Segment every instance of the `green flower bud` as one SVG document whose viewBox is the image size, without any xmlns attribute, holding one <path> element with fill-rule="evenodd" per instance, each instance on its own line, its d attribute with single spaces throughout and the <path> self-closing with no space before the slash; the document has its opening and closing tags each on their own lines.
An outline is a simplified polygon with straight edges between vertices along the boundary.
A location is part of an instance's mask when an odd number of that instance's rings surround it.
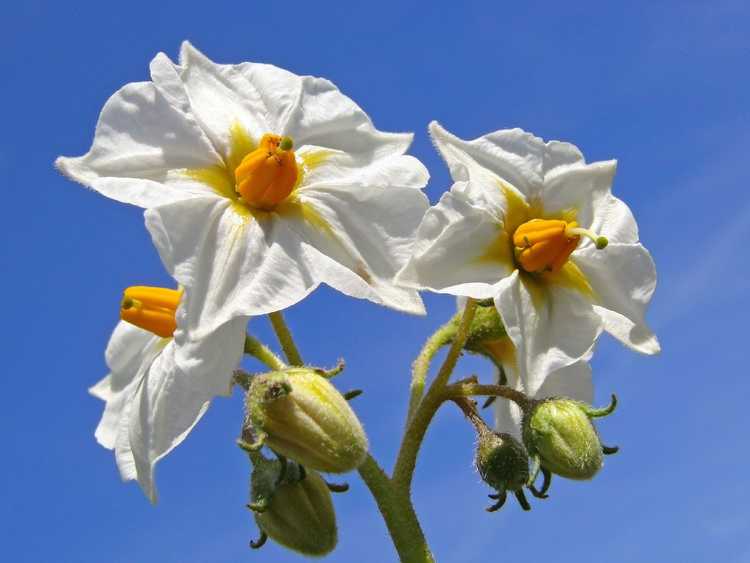
<svg viewBox="0 0 750 563">
<path fill-rule="evenodd" d="M 536 402 L 524 415 L 523 428 L 523 440 L 530 454 L 539 456 L 542 467 L 561 476 L 578 480 L 592 479 L 603 465 L 603 450 L 596 430 L 590 420 L 590 416 L 603 416 L 598 411 L 583 403 L 565 398 L 552 398 Z"/>
<path fill-rule="evenodd" d="M 498 312 L 493 302 L 489 299 L 489 302 L 481 302 L 476 309 L 464 348 L 471 353 L 484 356 L 494 363 L 500 370 L 504 363 L 510 360 L 514 351 L 512 343 L 508 337 Z M 451 322 L 455 333 L 460 322 L 461 315 L 457 315 Z"/>
<path fill-rule="evenodd" d="M 259 542 L 250 544 L 254 547 L 260 547 L 265 540 L 266 535 L 287 548 L 309 556 L 322 556 L 331 552 L 337 544 L 337 528 L 334 508 L 328 486 L 317 472 L 304 469 L 291 461 L 283 465 L 277 461 L 264 461 L 256 465 L 252 479 L 252 490 L 253 502 L 249 507 L 255 511 L 255 520 L 262 534 Z"/>
<path fill-rule="evenodd" d="M 519 491 L 526 485 L 529 478 L 529 458 L 524 446 L 509 434 L 490 431 L 483 431 L 479 434 L 475 458 L 475 465 L 482 479 L 489 485 L 499 491 Z"/>
<path fill-rule="evenodd" d="M 247 407 L 253 432 L 257 438 L 256 446 L 266 445 L 282 455 L 297 461 L 305 466 L 322 472 L 341 473 L 356 469 L 363 461 L 368 449 L 368 442 L 361 424 L 345 399 L 328 380 L 309 368 L 291 368 L 286 370 L 264 374 L 253 378 L 247 397 Z"/>
</svg>

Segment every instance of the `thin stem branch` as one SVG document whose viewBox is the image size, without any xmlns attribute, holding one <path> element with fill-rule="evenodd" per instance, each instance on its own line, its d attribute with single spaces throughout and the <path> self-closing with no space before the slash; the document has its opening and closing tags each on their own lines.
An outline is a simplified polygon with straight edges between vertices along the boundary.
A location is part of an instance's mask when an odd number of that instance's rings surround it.
<svg viewBox="0 0 750 563">
<path fill-rule="evenodd" d="M 281 370 L 286 368 L 286 366 L 282 360 L 267 347 L 258 340 L 249 335 L 246 335 L 244 346 L 244 353 L 254 357 L 271 369 L 275 371 Z"/>
<path fill-rule="evenodd" d="M 358 470 L 361 477 L 371 492 L 383 517 L 397 552 L 402 563 L 434 563 L 434 559 L 428 546 L 408 494 L 404 494 L 396 489 L 393 483 L 369 453 Z"/>
<path fill-rule="evenodd" d="M 506 398 L 516 403 L 523 410 L 529 407 L 530 400 L 525 394 L 519 391 L 503 385 L 486 385 L 475 383 L 459 382 L 445 387 L 443 396 L 447 399 L 452 399 L 456 397 L 483 396 L 494 396 Z"/>
<path fill-rule="evenodd" d="M 407 426 L 420 402 L 422 398 L 427 374 L 432 360 L 441 347 L 449 343 L 456 333 L 455 322 L 448 322 L 437 330 L 426 342 L 412 366 L 412 379 L 410 389 L 410 396 L 407 417 Z"/>
<path fill-rule="evenodd" d="M 458 406 L 465 416 L 474 427 L 480 433 L 489 431 L 489 428 L 477 411 L 475 401 L 465 396 L 457 396 L 452 398 L 452 401 Z"/>
<path fill-rule="evenodd" d="M 467 302 L 459 326 L 448 353 L 436 377 L 426 395 L 417 408 L 406 429 L 401 445 L 394 469 L 393 480 L 396 486 L 405 494 L 409 494 L 417 457 L 420 448 L 428 427 L 434 415 L 444 400 L 444 389 L 457 362 L 467 338 L 477 305 L 476 300 L 469 298 Z"/>
<path fill-rule="evenodd" d="M 291 333 L 280 310 L 267 315 L 269 318 L 289 364 L 295 366 L 303 366 L 303 361 L 294 341 Z"/>
</svg>

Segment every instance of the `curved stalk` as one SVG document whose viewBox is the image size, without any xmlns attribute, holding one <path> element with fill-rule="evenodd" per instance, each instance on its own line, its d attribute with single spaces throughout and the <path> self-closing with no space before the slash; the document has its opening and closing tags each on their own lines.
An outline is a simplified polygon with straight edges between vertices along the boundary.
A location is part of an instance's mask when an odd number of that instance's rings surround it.
<svg viewBox="0 0 750 563">
<path fill-rule="evenodd" d="M 455 335 L 455 323 L 448 322 L 437 330 L 427 341 L 412 365 L 412 379 L 410 387 L 410 396 L 407 417 L 407 428 L 409 422 L 412 418 L 422 398 L 427 374 L 432 360 L 438 351 L 452 340 Z"/>
<path fill-rule="evenodd" d="M 300 354 L 282 314 L 280 310 L 269 314 L 268 316 L 286 357 L 287 361 L 294 366 L 302 366 L 303 362 Z"/>
<path fill-rule="evenodd" d="M 258 340 L 246 334 L 244 346 L 244 353 L 253 356 L 272 370 L 277 371 L 284 369 L 287 367 L 282 360 L 267 347 Z"/>
<path fill-rule="evenodd" d="M 403 437 L 393 474 L 393 482 L 404 494 L 408 495 L 410 490 L 417 456 L 428 427 L 435 413 L 445 399 L 444 389 L 457 362 L 467 338 L 477 305 L 475 299 L 468 299 L 457 331 L 445 360 L 426 395 L 417 408 L 412 419 L 408 423 L 406 431 Z"/>
<path fill-rule="evenodd" d="M 435 563 L 430 551 L 408 494 L 400 493 L 389 478 L 369 453 L 358 471 L 374 498 L 383 517 L 397 552 L 402 563 Z M 270 317 L 278 338 L 289 362 L 294 365 L 303 365 L 302 359 L 294 342 L 290 331 L 280 313 L 271 313 Z"/>
<path fill-rule="evenodd" d="M 444 392 L 444 399 L 450 399 L 458 397 L 481 396 L 503 397 L 516 403 L 523 411 L 529 406 L 530 400 L 525 394 L 519 391 L 503 385 L 485 385 L 474 383 L 459 382 L 445 387 Z"/>
</svg>

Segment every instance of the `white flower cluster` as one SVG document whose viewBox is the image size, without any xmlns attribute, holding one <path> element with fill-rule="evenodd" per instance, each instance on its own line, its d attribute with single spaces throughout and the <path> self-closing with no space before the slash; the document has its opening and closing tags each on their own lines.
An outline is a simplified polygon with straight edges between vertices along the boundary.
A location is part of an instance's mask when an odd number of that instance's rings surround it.
<svg viewBox="0 0 750 563">
<path fill-rule="evenodd" d="M 627 206 L 610 192 L 615 162 L 586 163 L 575 145 L 544 141 L 519 129 L 497 131 L 469 142 L 456 138 L 434 122 L 429 128 L 433 141 L 449 166 L 455 183 L 432 209 L 422 191 L 430 175 L 419 161 L 406 153 L 413 135 L 379 132 L 364 111 L 327 80 L 294 74 L 267 64 L 218 65 L 184 42 L 177 65 L 161 53 L 150 63 L 151 81 L 128 84 L 114 94 L 103 107 L 90 151 L 79 158 L 60 157 L 56 164 L 64 174 L 112 199 L 145 208 L 145 225 L 179 290 L 133 287 L 122 302 L 122 321 L 115 329 L 105 355 L 111 372 L 90 391 L 107 402 L 96 436 L 101 445 L 114 450 L 123 479 L 137 479 L 147 496 L 155 502 L 154 465 L 185 438 L 215 396 L 230 393 L 232 374 L 241 359 L 248 318 L 289 308 L 324 282 L 345 294 L 414 314 L 425 314 L 418 289 L 480 299 L 493 299 L 508 334 L 510 351 L 503 363 L 511 385 L 534 397 L 561 394 L 590 401 L 592 393 L 588 360 L 603 329 L 632 349 L 645 353 L 657 353 L 659 344 L 644 322 L 644 313 L 655 286 L 655 269 L 649 254 L 639 242 L 636 224 Z M 501 401 L 500 424 L 511 426 L 509 401 Z"/>
</svg>

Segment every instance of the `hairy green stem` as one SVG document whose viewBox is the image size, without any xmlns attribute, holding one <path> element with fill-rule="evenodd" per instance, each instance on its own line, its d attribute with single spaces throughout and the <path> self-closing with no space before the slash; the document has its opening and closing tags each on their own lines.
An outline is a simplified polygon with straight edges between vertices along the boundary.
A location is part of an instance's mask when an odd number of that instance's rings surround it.
<svg viewBox="0 0 750 563">
<path fill-rule="evenodd" d="M 417 456 L 428 427 L 434 415 L 444 400 L 444 389 L 457 362 L 467 338 L 474 316 L 477 304 L 474 299 L 468 299 L 457 331 L 447 355 L 436 377 L 424 398 L 417 407 L 404 435 L 394 469 L 393 478 L 394 483 L 404 494 L 409 495 Z"/>
<path fill-rule="evenodd" d="M 428 546 L 411 501 L 409 488 L 400 487 L 394 479 L 389 478 L 369 453 L 357 471 L 371 492 L 384 519 L 396 550 L 402 563 L 434 563 L 434 559 Z M 443 389 L 454 368 L 468 333 L 476 305 L 473 300 L 469 300 L 463 315 L 459 330 L 446 359 L 431 388 Z M 303 365 L 302 359 L 281 313 L 271 313 L 269 317 L 289 363 L 293 365 Z M 443 336 L 439 336 L 433 341 L 434 349 L 426 362 L 423 377 L 426 373 L 431 358 L 441 345 L 434 344 Z M 413 425 L 409 424 L 405 437 L 414 432 Z M 419 438 L 420 443 L 429 420 L 427 420 Z M 414 454 L 415 458 L 419 446 L 417 442 Z M 425 399 L 430 399 L 430 392 Z M 420 408 L 417 413 L 424 410 Z"/>
<path fill-rule="evenodd" d="M 525 394 L 519 391 L 503 385 L 486 385 L 475 383 L 459 382 L 445 387 L 444 392 L 444 399 L 450 399 L 458 397 L 479 396 L 493 396 L 506 398 L 516 403 L 523 411 L 529 406 L 530 400 Z"/>
<path fill-rule="evenodd" d="M 397 552 L 402 563 L 434 563 L 434 559 L 431 553 L 411 502 L 408 494 L 398 490 L 392 481 L 379 466 L 369 453 L 358 470 L 361 477 L 371 492 L 383 517 Z"/>
<path fill-rule="evenodd" d="M 287 368 L 283 361 L 266 346 L 252 336 L 246 335 L 244 346 L 244 353 L 254 357 L 271 369 L 275 371 L 281 370 Z"/>
<path fill-rule="evenodd" d="M 294 342 L 293 338 L 281 312 L 277 311 L 269 314 L 268 316 L 289 364 L 296 366 L 302 366 L 303 362 L 300 354 Z"/>
<path fill-rule="evenodd" d="M 412 366 L 412 379 L 410 389 L 410 397 L 406 422 L 408 427 L 409 422 L 412 418 L 422 398 L 427 374 L 433 358 L 441 348 L 451 342 L 456 332 L 455 323 L 448 322 L 437 330 L 426 342 Z"/>
</svg>

